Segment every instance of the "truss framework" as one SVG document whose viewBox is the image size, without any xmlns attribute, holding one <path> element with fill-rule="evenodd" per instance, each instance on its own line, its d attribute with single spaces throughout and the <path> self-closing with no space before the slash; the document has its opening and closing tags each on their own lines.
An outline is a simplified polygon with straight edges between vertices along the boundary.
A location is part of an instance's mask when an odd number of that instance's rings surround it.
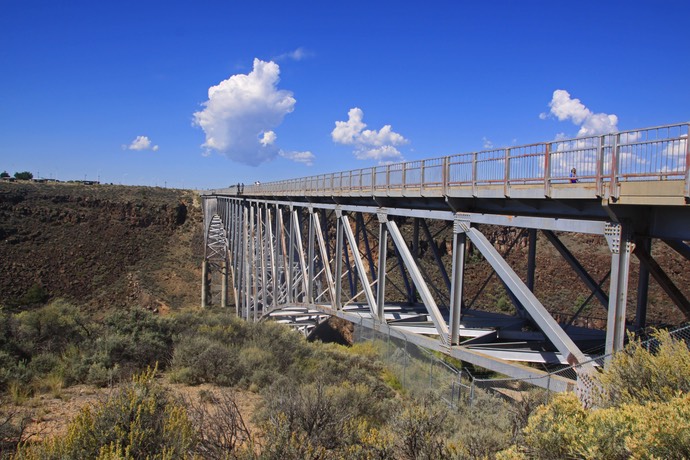
<svg viewBox="0 0 690 460">
<path fill-rule="evenodd" d="M 687 316 L 689 302 L 652 258 L 649 239 L 642 241 L 632 233 L 632 227 L 614 220 L 608 221 L 520 216 L 275 200 L 265 200 L 228 196 L 203 196 L 206 250 L 203 269 L 202 306 L 209 302 L 209 271 L 221 270 L 221 305 L 226 306 L 229 276 L 237 315 L 253 322 L 270 317 L 293 325 L 306 334 L 329 315 L 343 318 L 511 377 L 538 379 L 546 372 L 523 364 L 532 361 L 543 365 L 587 363 L 589 358 L 582 349 L 600 340 L 608 353 L 622 349 L 624 343 L 630 257 L 635 254 L 647 271 L 640 273 L 636 327 L 644 327 L 646 311 L 646 289 L 650 272 Z M 608 313 L 606 332 L 571 325 L 581 308 L 568 323 L 559 324 L 534 294 L 536 234 L 540 230 L 592 292 L 589 299 L 596 298 Z M 474 311 L 463 291 L 469 243 L 488 262 L 507 291 L 515 313 L 511 315 Z M 600 282 L 594 279 L 559 238 L 556 232 L 575 232 L 603 236 L 611 253 L 611 270 Z M 514 271 L 503 255 L 489 241 L 476 224 L 517 227 L 526 230 L 529 242 L 526 281 Z M 427 222 L 441 221 L 452 228 L 452 245 L 449 274 Z M 441 282 L 434 281 L 420 260 L 420 230 L 432 252 Z M 550 389 L 565 390 L 573 387 L 575 382 L 559 379 L 549 382 Z M 680 240 L 666 240 L 669 245 L 688 259 L 688 246 Z M 411 234 L 400 229 L 399 220 L 413 221 Z M 602 285 L 609 279 L 609 293 L 604 292 Z"/>
</svg>

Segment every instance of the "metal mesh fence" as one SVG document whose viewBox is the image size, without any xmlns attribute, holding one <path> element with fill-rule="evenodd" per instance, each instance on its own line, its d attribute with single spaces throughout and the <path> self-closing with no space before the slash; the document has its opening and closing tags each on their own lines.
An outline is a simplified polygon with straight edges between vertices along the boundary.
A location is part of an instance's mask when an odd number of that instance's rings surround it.
<svg viewBox="0 0 690 460">
<path fill-rule="evenodd" d="M 600 355 L 587 362 L 572 366 L 564 366 L 541 377 L 532 379 L 501 378 L 495 375 L 489 376 L 471 372 L 468 368 L 454 365 L 446 361 L 444 355 L 418 346 L 406 340 L 402 334 L 398 337 L 361 326 L 355 326 L 355 342 L 372 342 L 380 358 L 399 380 L 401 388 L 412 394 L 422 394 L 433 393 L 452 407 L 456 407 L 461 404 L 473 404 L 478 392 L 482 391 L 499 397 L 511 403 L 519 404 L 526 396 L 547 404 L 554 392 L 552 383 L 557 379 L 566 379 L 572 383 L 571 387 L 575 391 L 586 406 L 592 406 L 596 381 L 593 375 L 594 369 L 602 367 L 613 355 Z M 659 346 L 659 340 L 652 335 L 654 331 L 650 330 L 640 335 L 647 338 L 642 341 L 642 346 L 652 353 L 656 352 Z M 674 339 L 684 341 L 690 349 L 690 325 L 686 325 L 669 332 Z"/>
</svg>

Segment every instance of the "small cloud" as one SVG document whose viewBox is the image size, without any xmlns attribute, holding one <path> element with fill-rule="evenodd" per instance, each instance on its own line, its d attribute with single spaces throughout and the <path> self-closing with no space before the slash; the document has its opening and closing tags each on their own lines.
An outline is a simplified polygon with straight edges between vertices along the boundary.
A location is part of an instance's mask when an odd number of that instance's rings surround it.
<svg viewBox="0 0 690 460">
<path fill-rule="evenodd" d="M 158 151 L 159 147 L 158 145 L 152 145 L 150 139 L 146 136 L 137 136 L 135 140 L 128 146 L 123 145 L 123 149 L 142 151 L 143 150 L 147 150 Z"/>
<path fill-rule="evenodd" d="M 264 146 L 272 145 L 275 141 L 277 139 L 277 135 L 272 131 L 268 131 L 263 133 L 261 139 L 260 138 L 260 143 Z"/>
<path fill-rule="evenodd" d="M 282 157 L 298 163 L 302 163 L 308 166 L 312 166 L 314 161 L 315 157 L 310 151 L 305 151 L 301 152 L 297 151 L 288 151 L 280 150 L 278 154 Z"/>
<path fill-rule="evenodd" d="M 247 74 L 239 74 L 233 75 L 208 90 L 208 100 L 203 104 L 204 109 L 194 114 L 194 124 L 202 128 L 207 139 L 202 146 L 209 150 L 214 150 L 235 161 L 249 165 L 256 166 L 277 156 L 280 149 L 275 145 L 276 135 L 273 129 L 281 124 L 285 116 L 293 111 L 296 101 L 291 91 L 277 89 L 280 69 L 276 63 L 254 59 L 253 70 Z"/>
<path fill-rule="evenodd" d="M 287 60 L 300 61 L 311 57 L 315 54 L 311 52 L 302 47 L 300 47 L 292 51 L 284 53 L 272 59 L 275 61 L 283 61 Z"/>
<path fill-rule="evenodd" d="M 618 130 L 617 126 L 618 118 L 616 115 L 603 113 L 594 113 L 589 109 L 577 98 L 571 98 L 571 96 L 566 90 L 559 89 L 554 91 L 551 102 L 549 103 L 550 113 L 540 113 L 539 119 L 545 119 L 550 116 L 554 116 L 560 121 L 570 120 L 575 125 L 580 127 L 577 137 L 594 136 L 614 132 Z"/>
<path fill-rule="evenodd" d="M 354 107 L 348 111 L 348 121 L 335 121 L 335 127 L 331 133 L 332 139 L 335 143 L 346 145 L 355 145 L 354 153 L 356 158 L 361 159 L 372 159 L 382 161 L 402 160 L 402 155 L 396 147 L 402 145 L 407 144 L 409 141 L 401 135 L 393 131 L 391 125 L 385 125 L 379 130 L 365 130 L 367 125 L 363 122 L 363 111 L 359 108 Z"/>
<path fill-rule="evenodd" d="M 488 150 L 494 148 L 494 145 L 492 141 L 485 137 L 483 137 L 482 140 L 483 144 L 483 148 Z"/>
</svg>

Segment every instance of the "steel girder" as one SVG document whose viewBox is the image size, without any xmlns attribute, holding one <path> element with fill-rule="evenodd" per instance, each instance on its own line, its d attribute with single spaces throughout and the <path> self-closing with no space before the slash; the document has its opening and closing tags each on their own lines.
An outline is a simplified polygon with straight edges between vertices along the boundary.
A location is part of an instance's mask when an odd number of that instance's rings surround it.
<svg viewBox="0 0 690 460">
<path fill-rule="evenodd" d="M 218 216 L 226 231 L 227 252 L 237 313 L 250 321 L 269 316 L 292 319 L 295 325 L 324 320 L 325 314 L 343 317 L 356 323 L 383 331 L 489 369 L 519 378 L 541 376 L 545 373 L 501 358 L 531 360 L 583 362 L 588 360 L 571 337 L 597 336 L 575 327 L 562 328 L 533 294 L 537 230 L 543 230 L 600 301 L 607 298 L 601 287 L 605 279 L 596 284 L 560 242 L 554 232 L 571 231 L 605 236 L 611 250 L 611 278 L 608 299 L 607 350 L 619 350 L 623 345 L 629 259 L 634 246 L 622 225 L 614 222 L 540 217 L 496 215 L 379 207 L 218 196 L 204 196 L 207 247 L 213 239 L 211 229 L 214 215 Z M 466 244 L 468 240 L 477 248 L 499 276 L 514 300 L 538 328 L 535 332 L 519 332 L 525 323 L 523 318 L 466 310 L 463 300 Z M 527 282 L 523 281 L 479 230 L 476 223 L 528 228 L 529 244 Z M 449 278 L 426 220 L 442 220 L 454 224 Z M 540 336 L 556 349 L 492 351 L 492 341 L 511 338 L 533 339 Z M 443 281 L 437 286 L 431 283 L 419 259 L 420 232 L 426 236 Z M 362 214 L 378 217 L 378 245 L 369 244 L 367 233 L 375 236 L 375 226 L 367 229 Z M 396 220 L 415 218 L 411 239 L 402 231 Z M 400 281 L 414 284 L 401 290 L 391 278 L 396 269 L 401 271 Z M 400 305 L 390 299 L 395 290 L 408 293 Z M 446 279 L 450 284 L 446 305 L 437 290 L 446 287 Z M 343 278 L 350 280 L 350 295 L 343 290 Z M 681 242 L 675 245 L 682 254 L 688 246 Z M 354 232 L 349 215 L 353 215 L 356 224 Z M 397 258 L 386 257 L 392 250 Z"/>
</svg>

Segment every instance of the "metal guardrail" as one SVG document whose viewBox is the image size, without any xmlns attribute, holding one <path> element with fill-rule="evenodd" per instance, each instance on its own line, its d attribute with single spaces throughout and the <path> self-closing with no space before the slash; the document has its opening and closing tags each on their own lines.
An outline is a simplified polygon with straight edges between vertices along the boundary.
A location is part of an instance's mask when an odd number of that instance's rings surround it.
<svg viewBox="0 0 690 460">
<path fill-rule="evenodd" d="M 568 139 L 405 162 L 246 186 L 245 194 L 270 194 L 274 195 L 307 194 L 329 194 L 347 192 L 372 193 L 410 190 L 439 192 L 444 195 L 454 188 L 473 188 L 491 186 L 508 188 L 515 185 L 542 185 L 548 197 L 551 185 L 572 183 L 571 170 L 576 168 L 577 182 L 594 185 L 598 196 L 603 196 L 608 189 L 611 196 L 617 197 L 619 183 L 631 181 L 684 181 L 684 195 L 690 199 L 690 147 L 688 141 L 690 122 L 625 131 L 598 136 Z"/>
</svg>

